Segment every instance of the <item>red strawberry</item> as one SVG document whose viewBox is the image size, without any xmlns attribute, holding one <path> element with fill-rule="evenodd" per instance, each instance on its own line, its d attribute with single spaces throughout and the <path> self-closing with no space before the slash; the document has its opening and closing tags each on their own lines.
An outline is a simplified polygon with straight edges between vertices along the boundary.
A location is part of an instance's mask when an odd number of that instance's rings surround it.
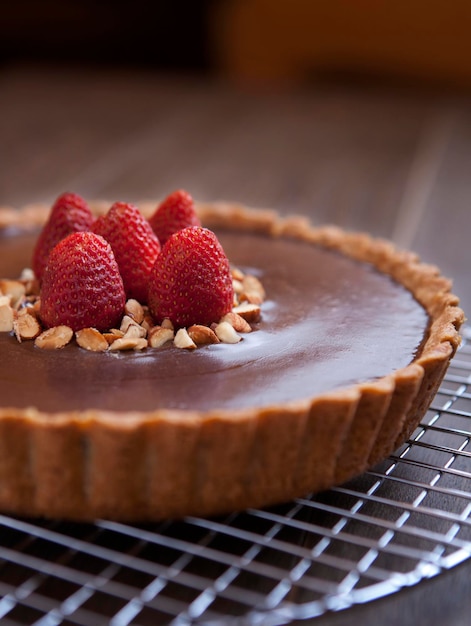
<svg viewBox="0 0 471 626">
<path fill-rule="evenodd" d="M 41 295 L 40 316 L 45 326 L 50 327 L 64 324 L 76 331 L 86 327 L 93 327 L 99 330 L 106 330 L 118 324 L 123 314 L 125 302 L 125 293 L 119 270 L 110 245 L 102 237 L 90 232 L 77 232 L 68 236 L 56 245 L 51 252 L 43 276 Z"/>
<path fill-rule="evenodd" d="M 102 236 L 110 243 L 121 273 L 127 297 L 134 298 L 143 303 L 147 303 L 148 281 L 151 270 L 160 251 L 160 242 L 147 221 L 136 207 L 130 204 L 122 202 L 113 204 L 108 213 L 97 220 L 92 231 Z"/>
<path fill-rule="evenodd" d="M 94 218 L 87 203 L 78 195 L 71 193 L 65 193 L 58 197 L 51 210 L 48 220 L 42 230 L 37 241 L 33 254 L 32 266 L 38 280 L 41 281 L 42 277 L 49 253 L 57 243 L 68 235 L 74 232 L 90 230 L 94 220 Z"/>
<path fill-rule="evenodd" d="M 233 300 L 233 286 L 229 263 L 222 247 L 215 234 L 210 230 L 196 226 L 181 230 L 173 235 L 166 243 L 156 261 L 151 274 L 149 286 L 149 308 L 154 318 L 159 321 L 168 316 L 177 328 L 196 324 L 209 324 L 216 322 L 232 308 Z"/>
<path fill-rule="evenodd" d="M 177 190 L 171 194 L 159 205 L 149 221 L 161 244 L 163 246 L 170 236 L 176 232 L 190 226 L 200 226 L 201 223 L 196 213 L 193 200 L 190 194 L 183 190 Z"/>
</svg>

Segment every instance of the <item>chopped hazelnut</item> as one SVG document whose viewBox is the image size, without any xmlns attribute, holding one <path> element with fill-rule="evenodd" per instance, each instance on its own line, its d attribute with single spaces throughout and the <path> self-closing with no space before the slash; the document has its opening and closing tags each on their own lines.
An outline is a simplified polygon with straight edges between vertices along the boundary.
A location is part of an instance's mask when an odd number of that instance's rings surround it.
<svg viewBox="0 0 471 626">
<path fill-rule="evenodd" d="M 11 332 L 13 329 L 14 317 L 14 313 L 12 308 L 8 302 L 3 303 L 5 304 L 0 304 L 0 332 Z"/>
<path fill-rule="evenodd" d="M 193 325 L 188 328 L 188 334 L 195 344 L 200 345 L 204 345 L 218 343 L 220 341 L 215 332 L 210 328 L 206 326 L 202 325 Z"/>
<path fill-rule="evenodd" d="M 133 350 L 137 351 L 142 350 L 148 346 L 148 343 L 146 339 L 138 337 L 125 337 L 117 338 L 109 347 L 109 351 L 118 351 Z"/>
<path fill-rule="evenodd" d="M 78 345 L 83 348 L 87 350 L 95 352 L 100 352 L 108 350 L 108 342 L 104 335 L 100 333 L 97 329 L 93 328 L 85 328 L 81 330 L 76 332 L 76 340 Z"/>
<path fill-rule="evenodd" d="M 30 312 L 31 307 L 25 307 L 19 311 L 13 325 L 13 329 L 19 343 L 23 340 L 34 339 L 42 333 L 42 329 L 33 311 Z"/>
<path fill-rule="evenodd" d="M 53 327 L 41 333 L 35 340 L 35 345 L 40 348 L 45 349 L 58 349 L 63 347 L 69 343 L 73 336 L 73 332 L 71 328 L 64 325 Z"/>
<path fill-rule="evenodd" d="M 252 331 L 250 324 L 240 315 L 233 311 L 228 312 L 220 321 L 223 322 L 227 322 L 233 327 L 235 331 L 243 333 L 248 333 Z"/>
<path fill-rule="evenodd" d="M 142 305 L 138 301 L 134 299 L 128 299 L 125 305 L 125 314 L 134 320 L 137 324 L 141 324 L 144 319 L 144 309 Z"/>
<path fill-rule="evenodd" d="M 233 328 L 229 322 L 223 321 L 216 325 L 214 330 L 220 341 L 224 343 L 233 344 L 240 342 L 242 339 Z"/>
<path fill-rule="evenodd" d="M 157 348 L 174 339 L 174 330 L 160 326 L 155 326 L 149 330 L 148 337 L 149 346 L 153 348 Z"/>
<path fill-rule="evenodd" d="M 180 328 L 177 332 L 174 339 L 174 345 L 179 348 L 184 349 L 191 350 L 197 347 L 195 343 L 191 338 L 185 328 Z"/>
</svg>

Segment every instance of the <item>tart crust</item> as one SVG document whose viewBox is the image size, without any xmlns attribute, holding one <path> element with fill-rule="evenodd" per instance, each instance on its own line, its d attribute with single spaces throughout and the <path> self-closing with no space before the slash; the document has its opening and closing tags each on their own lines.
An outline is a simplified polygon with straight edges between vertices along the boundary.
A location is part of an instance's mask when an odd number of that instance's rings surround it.
<svg viewBox="0 0 471 626">
<path fill-rule="evenodd" d="M 370 263 L 408 289 L 429 314 L 430 324 L 418 356 L 407 366 L 377 380 L 279 406 L 227 411 L 200 412 L 163 410 L 147 413 L 139 412 L 115 413 L 95 410 L 48 414 L 35 409 L 0 408 L 0 509 L 15 514 L 87 521 L 99 517 L 131 521 L 157 520 L 188 515 L 214 515 L 251 507 L 266 506 L 325 489 L 355 477 L 384 458 L 409 438 L 427 409 L 460 342 L 459 329 L 464 319 L 457 297 L 451 293 L 451 284 L 435 267 L 421 263 L 416 255 L 396 249 L 390 242 L 359 233 L 348 233 L 332 226 L 315 228 L 303 217 L 282 218 L 270 210 L 254 210 L 228 203 L 196 205 L 203 223 L 210 228 L 227 227 L 298 239 L 340 251 L 350 257 Z M 0 228 L 24 228 L 40 226 L 47 218 L 49 207 L 38 205 L 19 210 L 0 208 Z M 155 203 L 142 203 L 139 208 L 148 216 L 155 208 Z M 95 203 L 95 213 L 105 213 L 110 203 Z"/>
</svg>

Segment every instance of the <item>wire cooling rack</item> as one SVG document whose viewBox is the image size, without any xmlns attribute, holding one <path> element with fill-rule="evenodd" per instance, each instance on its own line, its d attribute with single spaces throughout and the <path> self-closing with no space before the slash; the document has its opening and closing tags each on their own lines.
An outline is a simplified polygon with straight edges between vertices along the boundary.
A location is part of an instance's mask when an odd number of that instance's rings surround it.
<svg viewBox="0 0 471 626">
<path fill-rule="evenodd" d="M 342 487 L 267 510 L 252 510 L 218 519 L 188 518 L 182 521 L 148 525 L 131 525 L 102 521 L 91 524 L 57 523 L 0 516 L 0 621 L 5 626 L 21 624 L 87 626 L 106 623 L 115 626 L 172 624 L 182 626 L 193 624 L 239 623 L 274 626 L 314 617 L 384 596 L 447 570 L 471 556 L 471 329 L 465 328 L 463 342 L 432 405 L 410 440 L 376 468 Z"/>
</svg>

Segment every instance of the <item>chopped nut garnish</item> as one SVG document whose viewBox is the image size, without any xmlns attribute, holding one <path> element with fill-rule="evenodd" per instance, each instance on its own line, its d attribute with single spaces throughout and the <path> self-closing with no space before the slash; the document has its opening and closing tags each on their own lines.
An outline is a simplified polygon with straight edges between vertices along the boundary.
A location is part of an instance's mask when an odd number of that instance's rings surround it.
<svg viewBox="0 0 471 626">
<path fill-rule="evenodd" d="M 76 332 L 76 340 L 78 345 L 83 348 L 90 351 L 97 352 L 107 351 L 109 345 L 107 339 L 97 329 L 93 328 L 86 328 Z"/>
<path fill-rule="evenodd" d="M 144 309 L 142 305 L 138 301 L 134 299 L 128 299 L 125 305 L 125 314 L 134 320 L 137 324 L 141 324 L 144 319 Z"/>
<path fill-rule="evenodd" d="M 131 325 L 135 325 L 136 323 L 133 318 L 127 315 L 124 315 L 121 322 L 119 331 L 120 330 L 123 334 L 125 334 Z"/>
<path fill-rule="evenodd" d="M 24 268 L 21 273 L 20 278 L 19 280 L 23 282 L 33 281 L 35 280 L 35 276 L 34 271 L 30 268 Z"/>
<path fill-rule="evenodd" d="M 14 308 L 19 300 L 20 301 L 25 294 L 26 290 L 25 285 L 21 282 L 17 280 L 1 279 L 0 282 L 0 291 L 3 295 L 7 295 L 11 296 L 11 304 Z"/>
<path fill-rule="evenodd" d="M 108 344 L 112 344 L 117 338 L 122 338 L 124 335 L 124 333 L 118 329 L 112 329 L 108 332 L 103 333 L 104 338 L 105 338 L 108 343 Z"/>
<path fill-rule="evenodd" d="M 238 333 L 248 333 L 253 330 L 251 324 L 258 322 L 261 317 L 261 304 L 265 298 L 265 292 L 262 284 L 258 278 L 237 268 L 231 268 L 234 293 L 234 300 L 232 310 L 210 326 L 196 324 L 186 328 L 181 328 L 176 333 L 173 323 L 169 318 L 165 318 L 160 325 L 156 325 L 147 307 L 134 299 L 128 299 L 125 304 L 124 313 L 119 328 L 113 328 L 101 333 L 96 328 L 85 328 L 75 334 L 78 345 L 87 350 L 98 352 L 102 351 L 142 350 L 147 347 L 157 348 L 172 340 L 175 346 L 182 349 L 193 350 L 198 346 L 219 343 L 235 344 L 243 339 Z M 32 271 L 25 269 L 19 280 L 0 279 L 0 332 L 14 332 L 19 342 L 28 339 L 35 339 L 35 345 L 45 349 L 56 349 L 65 346 L 72 338 L 74 333 L 68 326 L 58 326 L 44 331 L 41 325 L 39 285 Z"/>
<path fill-rule="evenodd" d="M 124 336 L 124 332 L 122 330 L 114 328 L 113 328 L 109 330 L 109 333 L 113 335 L 115 338 L 119 338 Z"/>
<path fill-rule="evenodd" d="M 169 341 L 172 341 L 174 338 L 174 330 L 160 326 L 155 326 L 151 328 L 148 334 L 148 342 L 150 347 L 154 348 L 158 348 L 160 347 Z"/>
<path fill-rule="evenodd" d="M 229 322 L 223 321 L 215 326 L 214 331 L 221 342 L 230 344 L 234 344 L 240 342 L 242 338 L 235 330 Z"/>
<path fill-rule="evenodd" d="M 57 349 L 62 348 L 70 342 L 73 336 L 73 332 L 71 328 L 64 325 L 53 327 L 41 333 L 35 340 L 35 345 L 40 348 L 45 349 Z"/>
<path fill-rule="evenodd" d="M 151 313 L 145 312 L 144 317 L 141 323 L 141 326 L 148 332 L 155 326 L 155 322 L 150 314 Z"/>
<path fill-rule="evenodd" d="M 180 328 L 177 332 L 174 339 L 174 345 L 179 348 L 191 350 L 197 347 L 195 343 L 191 338 L 185 328 Z"/>
<path fill-rule="evenodd" d="M 235 331 L 243 333 L 248 333 L 252 331 L 250 324 L 240 315 L 233 311 L 228 312 L 220 321 L 223 322 L 227 322 L 233 327 Z"/>
<path fill-rule="evenodd" d="M 262 304 L 265 298 L 265 291 L 262 284 L 259 279 L 252 275 L 245 275 L 242 281 L 243 291 L 240 296 L 240 301 L 247 301 L 256 304 Z"/>
<path fill-rule="evenodd" d="M 129 338 L 144 338 L 148 335 L 146 329 L 139 325 L 133 322 L 133 323 L 129 324 L 124 334 L 124 337 Z"/>
<path fill-rule="evenodd" d="M 231 269 L 231 273 L 233 280 L 242 281 L 244 277 L 244 273 L 238 268 L 236 267 L 232 267 Z"/>
<path fill-rule="evenodd" d="M 19 311 L 17 316 L 13 324 L 13 328 L 16 337 L 19 342 L 23 340 L 34 339 L 41 334 L 42 328 L 31 307 L 25 307 Z"/>
<path fill-rule="evenodd" d="M 37 318 L 39 318 L 40 309 L 41 305 L 41 301 L 39 297 L 34 301 L 32 308 Z"/>
<path fill-rule="evenodd" d="M 132 350 L 139 351 L 144 349 L 149 345 L 146 339 L 138 337 L 125 337 L 120 338 L 116 339 L 109 347 L 109 351 L 119 351 Z"/>
<path fill-rule="evenodd" d="M 247 322 L 252 323 L 259 322 L 261 315 L 261 308 L 259 305 L 247 302 L 245 302 L 233 308 L 233 312 L 244 318 Z"/>
<path fill-rule="evenodd" d="M 188 334 L 195 344 L 200 345 L 205 345 L 210 344 L 219 343 L 220 340 L 212 329 L 206 326 L 202 325 L 193 325 L 188 328 Z"/>
<path fill-rule="evenodd" d="M 242 281 L 241 280 L 233 279 L 233 287 L 235 294 L 239 294 L 238 295 L 242 294 L 244 290 Z"/>
<path fill-rule="evenodd" d="M 26 295 L 39 295 L 39 284 L 32 269 L 28 268 L 24 268 L 22 272 L 19 279 L 25 287 L 25 291 Z"/>
<path fill-rule="evenodd" d="M 11 332 L 13 329 L 14 317 L 14 313 L 12 308 L 9 303 L 5 303 L 0 305 L 0 332 Z"/>
<path fill-rule="evenodd" d="M 164 318 L 164 319 L 161 324 L 161 325 L 163 328 L 167 328 L 173 330 L 174 330 L 174 326 L 172 322 L 169 318 Z"/>
</svg>

